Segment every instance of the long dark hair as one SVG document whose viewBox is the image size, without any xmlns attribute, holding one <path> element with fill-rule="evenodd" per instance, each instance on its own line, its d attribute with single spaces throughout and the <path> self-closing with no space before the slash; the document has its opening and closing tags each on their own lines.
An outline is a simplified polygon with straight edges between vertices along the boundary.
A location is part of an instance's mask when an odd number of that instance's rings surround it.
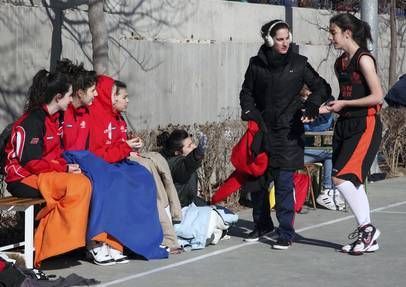
<svg viewBox="0 0 406 287">
<path fill-rule="evenodd" d="M 182 152 L 183 145 L 183 141 L 190 136 L 185 130 L 181 129 L 174 129 L 170 134 L 166 131 L 157 136 L 157 145 L 162 148 L 162 150 L 166 156 L 175 156 L 177 151 L 178 152 Z"/>
<path fill-rule="evenodd" d="M 38 108 L 45 104 L 49 104 L 57 94 L 66 94 L 71 86 L 71 82 L 69 78 L 64 74 L 59 72 L 51 73 L 44 69 L 41 69 L 33 78 L 32 83 L 29 89 L 25 106 L 24 111 L 27 112 L 31 111 L 36 108 Z"/>
<path fill-rule="evenodd" d="M 56 72 L 62 72 L 70 78 L 72 82 L 73 94 L 74 94 L 79 90 L 85 91 L 92 86 L 96 84 L 97 80 L 97 76 L 95 71 L 90 71 L 85 69 L 83 63 L 77 65 L 73 63 L 70 59 L 64 58 L 64 59 L 57 61 L 56 68 Z"/>
<path fill-rule="evenodd" d="M 330 19 L 330 25 L 333 24 L 337 25 L 342 31 L 350 30 L 352 33 L 352 37 L 359 46 L 364 49 L 368 49 L 367 44 L 368 46 L 368 40 L 372 42 L 371 29 L 369 24 L 359 19 L 353 15 L 348 13 L 339 14 L 334 16 Z"/>
</svg>

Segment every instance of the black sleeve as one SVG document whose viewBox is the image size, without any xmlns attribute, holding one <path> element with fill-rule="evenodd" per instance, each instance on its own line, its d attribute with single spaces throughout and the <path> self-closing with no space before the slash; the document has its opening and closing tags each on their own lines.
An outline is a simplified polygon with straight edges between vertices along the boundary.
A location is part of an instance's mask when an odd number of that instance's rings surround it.
<svg viewBox="0 0 406 287">
<path fill-rule="evenodd" d="M 197 157 L 196 158 L 195 152 L 196 150 L 191 151 L 187 156 L 179 156 L 175 159 L 173 159 L 173 163 L 171 164 L 170 165 L 172 176 L 175 183 L 183 184 L 187 183 L 192 175 L 201 165 L 202 160 Z"/>
<path fill-rule="evenodd" d="M 312 92 L 307 101 L 308 101 L 315 105 L 319 107 L 329 96 L 328 93 L 329 89 L 331 94 L 331 89 L 329 84 L 321 77 L 319 75 L 312 67 L 309 63 L 306 63 L 306 65 L 304 69 L 304 80 L 311 92 Z"/>
<path fill-rule="evenodd" d="M 241 91 L 239 96 L 242 112 L 249 110 L 254 110 L 256 109 L 255 100 L 253 96 L 253 91 L 255 80 L 255 75 L 253 65 L 253 61 L 251 58 L 249 65 L 245 74 L 244 82 L 243 82 Z"/>
<path fill-rule="evenodd" d="M 21 154 L 20 159 L 22 166 L 24 166 L 29 162 L 33 160 L 38 160 L 42 158 L 43 154 L 44 138 L 45 132 L 44 121 L 40 119 L 37 115 L 33 113 L 26 118 L 17 128 L 18 137 L 21 137 L 17 141 L 21 140 L 22 145 L 20 150 Z"/>
</svg>

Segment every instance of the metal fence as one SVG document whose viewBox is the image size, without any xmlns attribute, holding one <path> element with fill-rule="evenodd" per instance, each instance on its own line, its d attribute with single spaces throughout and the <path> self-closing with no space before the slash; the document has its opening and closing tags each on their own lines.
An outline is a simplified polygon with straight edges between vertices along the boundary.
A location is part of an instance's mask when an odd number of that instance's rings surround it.
<svg viewBox="0 0 406 287">
<path fill-rule="evenodd" d="M 318 9 L 334 10 L 344 12 L 355 12 L 359 11 L 360 7 L 360 0 L 301 0 L 227 0 L 230 1 L 242 2 L 262 4 L 279 5 L 290 7 L 300 7 Z M 378 13 L 383 14 L 389 14 L 389 6 L 388 2 L 384 1 L 379 1 L 378 8 Z M 406 17 L 406 5 L 401 1 L 396 10 L 396 16 L 401 17 Z"/>
</svg>

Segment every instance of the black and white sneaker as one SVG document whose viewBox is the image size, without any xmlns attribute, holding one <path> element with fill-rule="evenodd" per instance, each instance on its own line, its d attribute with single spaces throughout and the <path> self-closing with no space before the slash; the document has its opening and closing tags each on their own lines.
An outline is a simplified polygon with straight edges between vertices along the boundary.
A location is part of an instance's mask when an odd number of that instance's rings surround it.
<svg viewBox="0 0 406 287">
<path fill-rule="evenodd" d="M 278 241 L 274 244 L 272 246 L 273 249 L 280 250 L 284 250 L 288 249 L 291 245 L 291 241 L 284 239 L 278 239 Z"/>
<path fill-rule="evenodd" d="M 100 243 L 98 244 L 97 244 L 93 247 L 87 249 L 87 255 L 90 260 L 97 265 L 103 266 L 107 266 L 116 264 L 116 262 L 110 254 L 110 251 L 108 245 L 104 243 Z"/>
<path fill-rule="evenodd" d="M 271 233 L 275 229 L 270 227 L 271 228 L 264 229 L 256 228 L 251 232 L 243 239 L 243 241 L 248 242 L 255 242 L 259 240 L 260 238 L 264 237 L 269 233 Z"/>
<path fill-rule="evenodd" d="M 350 240 L 351 239 L 357 237 L 357 239 L 352 243 L 346 245 L 342 247 L 341 252 L 346 253 L 353 255 L 362 255 L 363 253 L 372 252 L 379 250 L 379 246 L 376 239 L 380 236 L 380 231 L 371 224 L 367 224 L 358 228 L 352 233 L 348 236 Z"/>
<path fill-rule="evenodd" d="M 115 263 L 124 264 L 129 262 L 129 260 L 127 256 L 122 253 L 122 252 L 111 247 L 109 247 L 109 253 L 112 258 L 115 262 Z"/>
<path fill-rule="evenodd" d="M 375 240 L 372 244 L 368 249 L 363 252 L 367 253 L 371 253 L 376 251 L 379 250 L 379 245 L 377 241 Z M 349 253 L 351 252 L 356 241 L 351 244 L 344 245 L 340 250 L 340 252 L 345 253 Z"/>
</svg>

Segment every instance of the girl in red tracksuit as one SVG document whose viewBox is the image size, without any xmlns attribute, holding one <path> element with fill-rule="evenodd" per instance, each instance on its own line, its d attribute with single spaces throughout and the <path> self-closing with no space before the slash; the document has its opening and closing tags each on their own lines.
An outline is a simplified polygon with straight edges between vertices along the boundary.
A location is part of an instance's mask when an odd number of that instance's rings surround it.
<svg viewBox="0 0 406 287">
<path fill-rule="evenodd" d="M 376 240 L 381 232 L 371 224 L 369 203 L 363 184 L 379 148 L 382 131 L 382 124 L 380 120 L 379 113 L 383 99 L 383 93 L 377 73 L 375 59 L 367 49 L 367 41 L 372 39 L 369 25 L 350 14 L 340 14 L 330 18 L 330 40 L 337 49 L 341 49 L 345 52 L 338 58 L 335 64 L 335 71 L 338 78 L 340 89 L 338 100 L 332 101 L 327 105 L 326 110 L 338 113 L 339 117 L 335 125 L 333 141 L 333 182 L 348 203 L 355 216 L 358 226 L 354 233 L 357 238 L 353 243 L 343 246 L 341 251 L 355 255 L 360 255 L 366 252 L 377 251 L 379 247 Z"/>
<path fill-rule="evenodd" d="M 113 79 L 107 76 L 102 75 L 98 76 L 97 85 L 98 97 L 94 104 L 90 106 L 90 113 L 92 121 L 92 128 L 90 140 L 90 151 L 101 157 L 108 162 L 113 163 L 121 161 L 127 158 L 133 150 L 141 147 L 142 143 L 140 138 L 136 137 L 131 139 L 127 139 L 127 126 L 125 121 L 120 113 L 121 110 L 125 110 L 128 104 L 128 98 L 122 99 L 117 97 L 117 89 Z M 120 105 L 120 107 L 116 107 L 116 105 Z"/>
<path fill-rule="evenodd" d="M 7 158 L 5 167 L 7 187 L 11 194 L 18 197 L 43 197 L 48 205 L 38 214 L 37 219 L 41 219 L 35 234 L 35 265 L 38 266 L 43 259 L 60 254 L 79 247 L 84 246 L 91 187 L 89 180 L 82 174 L 77 164 L 69 164 L 62 158 L 60 112 L 66 110 L 71 101 L 72 87 L 67 77 L 61 73 L 49 73 L 45 70 L 41 70 L 34 76 L 24 115 L 14 123 L 10 139 L 6 147 Z"/>
<path fill-rule="evenodd" d="M 95 71 L 89 71 L 83 68 L 83 64 L 75 65 L 68 59 L 64 59 L 57 62 L 57 70 L 69 76 L 72 80 L 72 85 L 73 91 L 72 102 L 64 113 L 63 124 L 63 144 L 65 150 L 84 150 L 89 148 L 90 118 L 89 111 L 89 107 L 97 95 L 96 86 L 97 77 Z"/>
<path fill-rule="evenodd" d="M 97 95 L 96 85 L 97 77 L 95 71 L 88 71 L 83 68 L 83 64 L 79 65 L 75 65 L 67 58 L 57 62 L 57 70 L 67 75 L 72 79 L 73 93 L 72 102 L 64 113 L 63 128 L 63 142 L 65 150 L 73 151 L 88 150 L 90 147 L 90 138 L 91 120 L 89 108 L 92 104 L 94 99 Z M 122 252 L 123 248 L 122 244 L 106 233 L 102 233 L 93 238 L 93 241 L 88 242 L 87 246 L 90 254 L 93 258 L 93 262 L 99 265 L 111 265 L 117 263 L 125 263 L 129 262 Z"/>
<path fill-rule="evenodd" d="M 99 76 L 97 80 L 97 86 L 95 91 L 96 78 L 89 74 L 91 72 L 84 70 L 81 66 L 77 67 L 67 60 L 58 62 L 57 69 L 65 73 L 69 74 L 73 81 L 74 91 L 73 102 L 69 107 L 65 113 L 64 120 L 64 143 L 67 150 L 88 150 L 110 163 L 117 163 L 127 158 L 134 148 L 138 147 L 139 142 L 136 139 L 126 140 L 126 124 L 119 112 L 115 112 L 112 101 L 112 97 L 116 95 L 116 88 L 114 84 L 114 80 L 106 76 Z M 109 265 L 117 263 L 128 263 L 127 257 L 123 254 L 122 233 L 118 233 L 113 237 L 106 231 L 91 237 L 91 241 L 88 242 L 88 254 L 96 265 Z M 120 221 L 121 216 L 133 216 L 137 213 L 128 212 L 127 210 L 120 210 L 123 212 L 116 212 L 115 217 Z M 92 195 L 97 197 L 97 200 L 93 200 L 92 205 L 96 202 L 103 202 L 104 199 L 102 195 L 96 192 Z M 116 201 L 106 198 L 112 205 L 116 204 L 120 205 Z M 127 193 L 135 192 L 133 190 L 121 191 Z M 137 208 L 135 203 L 132 211 L 136 212 Z M 128 227 L 121 229 L 127 233 Z M 108 192 L 115 191 L 107 188 Z M 91 214 L 91 219 L 89 224 L 93 223 Z M 93 101 L 95 96 L 97 100 Z M 145 174 L 149 175 L 146 170 Z M 102 103 L 106 103 L 105 107 Z M 111 230 L 107 228 L 104 230 Z"/>
</svg>

